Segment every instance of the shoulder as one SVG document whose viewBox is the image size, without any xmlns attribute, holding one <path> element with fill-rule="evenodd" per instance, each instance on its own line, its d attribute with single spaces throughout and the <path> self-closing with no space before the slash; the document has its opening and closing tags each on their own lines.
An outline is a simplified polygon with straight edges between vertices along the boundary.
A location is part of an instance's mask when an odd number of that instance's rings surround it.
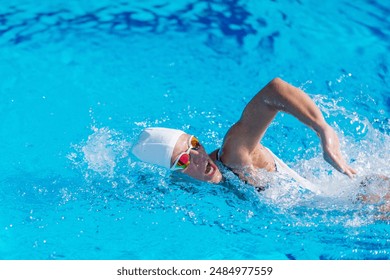
<svg viewBox="0 0 390 280">
<path fill-rule="evenodd" d="M 251 153 L 245 146 L 239 145 L 233 141 L 225 141 L 219 152 L 220 160 L 221 162 L 230 167 L 233 168 L 239 167 L 248 166 L 252 165 Z"/>
<path fill-rule="evenodd" d="M 209 157 L 214 161 L 218 160 L 218 155 L 220 148 L 219 148 L 215 150 L 209 154 Z"/>
<path fill-rule="evenodd" d="M 221 149 L 222 149 L 220 153 L 222 162 L 231 168 L 240 168 L 244 167 L 257 168 L 265 169 L 269 171 L 275 171 L 275 162 L 273 154 L 265 147 L 259 143 L 257 144 L 255 149 L 251 150 L 244 146 L 234 145 L 226 143 Z"/>
</svg>

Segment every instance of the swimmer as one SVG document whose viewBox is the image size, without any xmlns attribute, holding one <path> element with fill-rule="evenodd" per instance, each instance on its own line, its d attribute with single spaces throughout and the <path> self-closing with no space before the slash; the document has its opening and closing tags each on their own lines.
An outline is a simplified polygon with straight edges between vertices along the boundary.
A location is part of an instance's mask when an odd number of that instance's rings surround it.
<svg viewBox="0 0 390 280">
<path fill-rule="evenodd" d="M 278 172 L 287 174 L 312 191 L 318 193 L 319 189 L 292 170 L 269 150 L 260 143 L 263 138 L 269 126 L 279 111 L 291 114 L 304 124 L 312 129 L 317 134 L 321 141 L 324 159 L 338 171 L 352 178 L 357 172 L 347 164 L 341 153 L 339 140 L 334 130 L 325 120 L 320 110 L 306 93 L 279 78 L 275 78 L 256 94 L 244 109 L 240 118 L 227 132 L 220 148 L 208 154 L 195 135 L 188 134 L 180 130 L 155 127 L 144 129 L 132 150 L 133 154 L 141 160 L 167 168 L 173 171 L 185 174 L 195 179 L 218 184 L 224 181 L 218 162 L 230 170 L 243 181 L 252 185 L 259 190 L 264 190 L 264 183 L 254 180 L 254 174 L 260 169 L 270 172 Z"/>
</svg>

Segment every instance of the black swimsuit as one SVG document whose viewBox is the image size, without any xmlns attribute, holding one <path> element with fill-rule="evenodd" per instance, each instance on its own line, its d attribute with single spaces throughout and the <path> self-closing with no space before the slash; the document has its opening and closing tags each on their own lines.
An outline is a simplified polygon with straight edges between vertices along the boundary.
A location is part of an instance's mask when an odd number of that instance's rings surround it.
<svg viewBox="0 0 390 280">
<path fill-rule="evenodd" d="M 242 181 L 246 184 L 249 184 L 248 180 L 242 179 L 241 179 L 239 174 L 237 173 L 231 168 L 225 165 L 220 158 L 220 149 L 218 149 L 216 153 L 216 160 L 221 163 L 221 164 L 235 175 Z M 260 192 L 265 190 L 265 187 L 254 186 L 256 190 Z"/>
</svg>

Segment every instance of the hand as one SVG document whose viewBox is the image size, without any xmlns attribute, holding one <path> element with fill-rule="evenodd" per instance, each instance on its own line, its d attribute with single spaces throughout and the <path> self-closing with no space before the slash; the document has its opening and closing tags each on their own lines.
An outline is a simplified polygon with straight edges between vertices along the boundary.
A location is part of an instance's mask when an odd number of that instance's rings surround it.
<svg viewBox="0 0 390 280">
<path fill-rule="evenodd" d="M 319 133 L 323 150 L 323 155 L 325 160 L 330 164 L 337 170 L 342 173 L 352 178 L 357 172 L 352 168 L 348 165 L 341 154 L 339 140 L 333 128 L 328 125 L 326 125 Z"/>
</svg>

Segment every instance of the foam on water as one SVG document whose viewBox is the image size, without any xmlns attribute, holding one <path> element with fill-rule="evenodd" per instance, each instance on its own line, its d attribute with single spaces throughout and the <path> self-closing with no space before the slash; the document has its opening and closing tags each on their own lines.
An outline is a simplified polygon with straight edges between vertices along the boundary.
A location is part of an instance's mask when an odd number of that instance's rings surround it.
<svg viewBox="0 0 390 280">
<path fill-rule="evenodd" d="M 103 176 L 112 177 L 114 176 L 115 168 L 121 159 L 127 158 L 127 164 L 131 163 L 128 152 L 131 144 L 125 140 L 120 138 L 123 137 L 117 132 L 108 128 L 100 128 L 92 127 L 93 132 L 88 138 L 85 143 L 74 146 L 75 152 L 68 155 L 68 158 L 77 166 L 83 163 L 87 165 L 87 169 Z M 89 177 L 88 172 L 84 176 Z M 78 156 L 83 157 L 78 160 Z"/>
</svg>

